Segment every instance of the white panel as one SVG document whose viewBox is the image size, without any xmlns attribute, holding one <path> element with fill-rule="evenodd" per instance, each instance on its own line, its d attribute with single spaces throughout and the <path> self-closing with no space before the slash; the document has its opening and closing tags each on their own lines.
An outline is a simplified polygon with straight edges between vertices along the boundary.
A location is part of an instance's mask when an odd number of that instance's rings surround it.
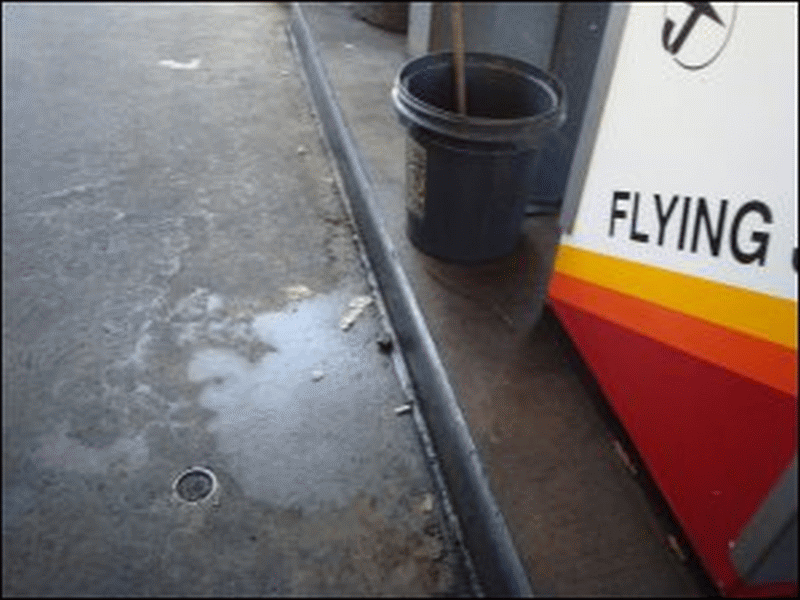
<svg viewBox="0 0 800 600">
<path fill-rule="evenodd" d="M 724 26 L 704 15 L 699 16 L 675 55 L 666 48 L 662 39 L 667 18 L 676 23 L 666 43 L 673 44 L 693 11 L 687 3 L 664 4 L 632 4 L 627 21 L 584 186 L 573 234 L 564 236 L 565 243 L 786 298 L 797 300 L 797 277 L 791 260 L 797 244 L 797 4 L 711 4 Z M 704 199 L 714 234 L 723 202 L 727 204 L 716 257 L 712 251 L 705 220 L 700 220 L 696 247 L 692 251 L 700 196 Z M 655 194 L 659 195 L 664 216 L 674 194 L 679 196 L 670 218 L 664 217 L 663 244 L 658 243 L 660 229 Z M 736 231 L 732 226 L 737 212 L 752 201 L 752 206 L 770 212 L 772 222 L 768 224 L 756 209 L 743 212 Z M 678 248 L 685 197 L 689 197 L 683 249 Z M 610 232 L 614 193 L 621 192 L 616 206 L 621 212 L 614 221 L 614 235 Z M 690 69 L 680 64 L 700 64 L 714 58 L 705 68 Z M 756 250 L 765 245 L 762 262 Z M 756 255 L 748 264 L 746 255 Z M 633 223 L 638 194 L 635 228 Z"/>
</svg>

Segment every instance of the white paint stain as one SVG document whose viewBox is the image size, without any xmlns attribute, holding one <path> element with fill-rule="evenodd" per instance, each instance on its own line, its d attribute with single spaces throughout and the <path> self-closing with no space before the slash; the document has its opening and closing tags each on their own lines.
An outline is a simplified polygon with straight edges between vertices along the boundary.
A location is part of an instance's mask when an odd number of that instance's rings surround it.
<svg viewBox="0 0 800 600">
<path fill-rule="evenodd" d="M 186 63 L 182 63 L 169 59 L 162 60 L 157 64 L 176 70 L 193 70 L 198 68 L 201 62 L 199 58 L 193 58 L 190 62 Z"/>
<path fill-rule="evenodd" d="M 146 356 L 147 348 L 152 338 L 152 336 L 148 333 L 144 333 L 137 341 L 135 345 L 134 350 L 130 358 L 133 362 L 141 366 L 146 365 Z M 153 321 L 149 320 L 143 325 L 142 330 L 145 332 L 152 322 Z"/>
<path fill-rule="evenodd" d="M 47 193 L 39 196 L 40 199 L 45 200 L 62 199 L 74 195 L 84 194 L 90 191 L 96 191 L 104 188 L 111 184 L 124 182 L 125 178 L 113 177 L 109 179 L 103 178 L 95 182 L 90 182 L 73 186 L 52 192 Z"/>
<path fill-rule="evenodd" d="M 208 297 L 207 304 L 207 310 L 210 315 L 218 311 L 221 311 L 224 307 L 224 299 L 220 295 L 216 294 L 212 294 Z"/>
</svg>

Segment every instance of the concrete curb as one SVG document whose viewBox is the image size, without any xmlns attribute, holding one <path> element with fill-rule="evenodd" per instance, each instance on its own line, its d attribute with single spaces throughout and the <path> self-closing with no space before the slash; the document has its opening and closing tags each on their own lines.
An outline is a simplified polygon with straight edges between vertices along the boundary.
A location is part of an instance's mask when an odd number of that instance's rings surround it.
<svg viewBox="0 0 800 600">
<path fill-rule="evenodd" d="M 494 497 L 480 457 L 410 283 L 400 264 L 400 259 L 378 215 L 373 184 L 364 160 L 343 118 L 335 92 L 331 86 L 301 5 L 293 2 L 289 30 L 302 64 L 324 134 L 340 173 L 353 216 L 367 251 L 396 333 L 398 344 L 413 379 L 419 407 L 432 437 L 459 520 L 464 540 L 486 594 L 490 596 L 532 597 L 533 593 L 526 571 L 517 553 L 504 518 Z"/>
</svg>

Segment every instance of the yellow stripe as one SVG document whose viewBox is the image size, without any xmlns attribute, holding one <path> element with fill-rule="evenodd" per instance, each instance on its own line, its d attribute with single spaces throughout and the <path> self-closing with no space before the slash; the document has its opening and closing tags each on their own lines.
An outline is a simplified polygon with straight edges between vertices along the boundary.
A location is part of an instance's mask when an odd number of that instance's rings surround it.
<svg viewBox="0 0 800 600">
<path fill-rule="evenodd" d="M 797 305 L 795 301 L 775 297 L 742 288 L 687 275 L 624 259 L 608 256 L 562 244 L 559 249 L 554 268 L 559 272 L 693 316 L 794 349 L 797 349 Z"/>
</svg>

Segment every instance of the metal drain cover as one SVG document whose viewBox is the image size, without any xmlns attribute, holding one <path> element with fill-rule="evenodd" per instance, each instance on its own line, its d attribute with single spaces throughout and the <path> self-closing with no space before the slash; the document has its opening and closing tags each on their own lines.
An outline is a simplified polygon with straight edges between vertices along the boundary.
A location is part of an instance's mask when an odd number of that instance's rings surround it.
<svg viewBox="0 0 800 600">
<path fill-rule="evenodd" d="M 213 492 L 216 487 L 216 479 L 213 473 L 208 469 L 201 467 L 192 467 L 180 475 L 176 479 L 173 485 L 175 491 L 179 498 L 188 502 L 197 502 L 207 497 Z"/>
</svg>

